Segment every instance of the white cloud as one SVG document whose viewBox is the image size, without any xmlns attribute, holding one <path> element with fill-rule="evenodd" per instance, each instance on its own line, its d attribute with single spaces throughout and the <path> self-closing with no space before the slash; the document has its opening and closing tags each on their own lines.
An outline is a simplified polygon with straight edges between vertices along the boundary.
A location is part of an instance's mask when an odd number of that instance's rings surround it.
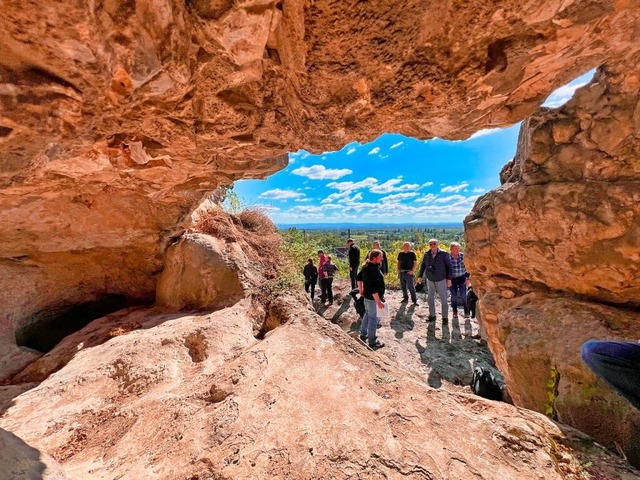
<svg viewBox="0 0 640 480">
<path fill-rule="evenodd" d="M 305 197 L 303 198 L 297 198 L 293 200 L 296 202 L 311 202 L 312 200 L 311 198 Z"/>
<path fill-rule="evenodd" d="M 253 207 L 266 213 L 271 213 L 280 211 L 281 209 L 272 205 L 270 205 L 257 203 L 253 205 Z"/>
<path fill-rule="evenodd" d="M 376 154 L 380 152 L 380 148 L 378 147 L 374 147 L 370 152 L 369 150 L 368 155 L 372 155 Z"/>
<path fill-rule="evenodd" d="M 490 128 L 486 129 L 483 129 L 479 130 L 472 135 L 469 139 L 473 139 L 493 134 L 498 132 L 502 130 L 501 128 Z"/>
<path fill-rule="evenodd" d="M 322 165 L 314 165 L 310 167 L 300 167 L 294 170 L 290 173 L 316 180 L 330 179 L 335 180 L 344 176 L 351 174 L 353 170 L 347 169 L 328 169 Z"/>
<path fill-rule="evenodd" d="M 393 144 L 390 148 L 390 149 L 394 149 L 399 147 L 403 145 L 405 143 L 401 141 L 400 142 Z"/>
<path fill-rule="evenodd" d="M 374 193 L 383 194 L 406 191 L 418 190 L 421 186 L 417 184 L 411 184 L 397 185 L 402 182 L 402 177 L 397 177 L 399 178 L 391 179 L 381 184 L 370 187 L 370 192 Z"/>
<path fill-rule="evenodd" d="M 399 201 L 408 199 L 413 198 L 419 195 L 418 193 L 414 192 L 410 193 L 401 193 L 389 195 L 380 199 L 381 202 L 389 203 L 390 202 L 397 202 Z"/>
<path fill-rule="evenodd" d="M 427 194 L 425 196 L 415 200 L 415 202 L 420 203 L 432 203 L 437 197 L 437 195 L 433 194 Z"/>
<path fill-rule="evenodd" d="M 440 203 L 448 203 L 452 202 L 463 201 L 467 199 L 468 198 L 461 195 L 452 195 L 450 196 L 444 197 L 440 197 L 434 200 L 435 202 Z"/>
<path fill-rule="evenodd" d="M 259 198 L 272 199 L 277 200 L 281 200 L 294 199 L 304 197 L 304 194 L 291 190 L 283 190 L 278 188 L 266 191 L 259 195 Z"/>
<path fill-rule="evenodd" d="M 477 187 L 472 190 L 475 193 L 480 193 L 485 191 L 485 189 L 480 187 Z"/>
<path fill-rule="evenodd" d="M 433 182 L 426 182 L 421 185 L 421 188 L 425 188 L 433 185 Z"/>
<path fill-rule="evenodd" d="M 328 188 L 332 188 L 341 191 L 351 191 L 363 188 L 371 187 L 377 184 L 378 180 L 372 177 L 369 177 L 357 182 L 331 182 L 326 185 Z"/>
<path fill-rule="evenodd" d="M 588 82 L 584 82 L 573 85 L 566 85 L 555 90 L 546 100 L 542 105 L 542 106 L 550 108 L 557 108 L 561 106 L 571 99 L 578 88 L 585 86 Z"/>
<path fill-rule="evenodd" d="M 347 150 L 346 155 L 350 155 L 356 152 L 356 148 L 354 147 L 352 147 Z"/>
<path fill-rule="evenodd" d="M 463 182 L 458 185 L 452 186 L 448 186 L 441 188 L 441 192 L 445 193 L 450 192 L 458 192 L 468 187 L 470 185 L 466 182 Z"/>
</svg>

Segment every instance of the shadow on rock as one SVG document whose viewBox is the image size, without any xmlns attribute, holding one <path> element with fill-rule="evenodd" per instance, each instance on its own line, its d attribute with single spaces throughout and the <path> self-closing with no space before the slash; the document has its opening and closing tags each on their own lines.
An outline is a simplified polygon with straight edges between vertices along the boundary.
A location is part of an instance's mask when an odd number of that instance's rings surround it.
<svg viewBox="0 0 640 480">
<path fill-rule="evenodd" d="M 407 308 L 407 303 L 402 303 L 395 316 L 394 320 L 392 320 L 390 326 L 395 332 L 395 338 L 402 339 L 404 335 L 404 332 L 409 331 L 414 329 L 415 323 L 413 319 L 413 314 L 416 308 L 412 305 L 411 307 Z"/>
<path fill-rule="evenodd" d="M 10 432 L 0 428 L 0 464 L 3 470 L 0 474 L 0 478 L 5 479 L 20 479 L 39 480 L 44 478 L 43 475 L 47 467 L 41 460 L 41 453 L 36 449 L 30 446 L 17 436 Z"/>
</svg>

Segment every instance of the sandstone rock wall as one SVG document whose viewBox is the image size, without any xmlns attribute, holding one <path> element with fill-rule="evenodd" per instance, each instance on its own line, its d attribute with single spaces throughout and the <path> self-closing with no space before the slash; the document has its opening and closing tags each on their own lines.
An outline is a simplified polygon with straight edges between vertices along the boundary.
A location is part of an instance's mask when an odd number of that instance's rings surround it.
<svg viewBox="0 0 640 480">
<path fill-rule="evenodd" d="M 640 339 L 640 157 L 640 80 L 631 63 L 602 68 L 591 83 L 578 91 L 570 102 L 556 110 L 541 109 L 523 123 L 516 158 L 502 172 L 502 187 L 482 197 L 465 220 L 469 265 L 473 272 L 474 285 L 481 291 L 480 309 L 489 334 L 490 345 L 516 404 L 551 414 L 595 436 L 608 445 L 619 442 L 633 461 L 640 462 L 640 415 L 593 376 L 580 359 L 580 346 L 589 339 Z"/>
</svg>

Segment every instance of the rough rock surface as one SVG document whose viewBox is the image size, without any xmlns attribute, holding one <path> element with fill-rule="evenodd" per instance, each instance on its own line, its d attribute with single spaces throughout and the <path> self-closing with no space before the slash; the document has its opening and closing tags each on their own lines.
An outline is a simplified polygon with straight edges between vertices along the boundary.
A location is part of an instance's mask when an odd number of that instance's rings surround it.
<svg viewBox="0 0 640 480">
<path fill-rule="evenodd" d="M 0 388 L 4 413 L 0 420 L 0 460 L 4 468 L 0 475 L 37 471 L 43 480 L 136 478 L 179 479 L 347 478 L 484 479 L 577 479 L 589 474 L 602 479 L 635 479 L 640 474 L 583 435 L 534 412 L 464 394 L 435 389 L 384 354 L 372 352 L 344 332 L 301 305 L 300 298 L 288 298 L 289 310 L 283 307 L 283 325 L 268 333 L 262 341 L 254 338 L 248 300 L 213 313 L 196 315 L 165 314 L 143 308 L 120 313 L 119 318 L 106 318 L 69 337 L 46 356 L 65 366 L 40 383 Z M 126 325 L 137 325 L 136 329 L 113 330 Z M 100 335 L 104 342 L 93 342 Z"/>
<path fill-rule="evenodd" d="M 594 377 L 580 359 L 580 344 L 590 339 L 640 339 L 640 177 L 640 76 L 626 73 L 626 67 L 602 68 L 591 83 L 579 90 L 570 102 L 556 110 L 542 109 L 523 123 L 516 158 L 502 172 L 503 186 L 479 199 L 470 215 L 465 219 L 468 265 L 473 272 L 473 284 L 481 293 L 480 309 L 488 331 L 490 345 L 516 404 L 551 414 L 591 434 L 610 447 L 615 441 L 623 447 L 632 462 L 640 464 L 640 415 Z"/>
<path fill-rule="evenodd" d="M 93 301 L 106 294 L 121 295 L 134 302 L 152 301 L 165 248 L 180 234 L 188 215 L 208 192 L 237 178 L 263 176 L 286 166 L 286 153 L 301 148 L 317 151 L 335 149 L 352 140 L 369 140 L 384 132 L 395 131 L 419 137 L 463 138 L 481 128 L 507 125 L 529 116 L 552 90 L 590 69 L 609 61 L 621 62 L 637 53 L 640 12 L 637 0 L 525 1 L 408 1 L 400 8 L 393 2 L 270 0 L 223 1 L 219 0 L 118 0 L 65 2 L 5 1 L 0 26 L 0 202 L 0 301 L 5 311 L 0 323 L 0 342 L 16 357 L 13 333 L 37 316 L 63 305 Z M 6 357 L 0 367 L 9 368 Z"/>
<path fill-rule="evenodd" d="M 201 234 L 184 234 L 178 242 L 167 249 L 164 269 L 159 278 L 156 298 L 158 306 L 164 306 L 174 310 L 227 307 L 234 304 L 246 295 L 241 276 L 252 273 L 249 262 L 238 243 L 227 244 L 224 240 Z"/>
</svg>

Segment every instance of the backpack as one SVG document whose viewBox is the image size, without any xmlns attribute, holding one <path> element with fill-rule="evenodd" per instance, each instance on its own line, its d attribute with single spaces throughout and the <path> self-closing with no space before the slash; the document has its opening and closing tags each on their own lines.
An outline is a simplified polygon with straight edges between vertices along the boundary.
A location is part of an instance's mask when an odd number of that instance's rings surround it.
<svg viewBox="0 0 640 480">
<path fill-rule="evenodd" d="M 472 376 L 471 385 L 472 390 L 476 395 L 493 400 L 502 400 L 502 390 L 494 376 L 488 369 L 481 367 L 476 367 Z"/>
</svg>

